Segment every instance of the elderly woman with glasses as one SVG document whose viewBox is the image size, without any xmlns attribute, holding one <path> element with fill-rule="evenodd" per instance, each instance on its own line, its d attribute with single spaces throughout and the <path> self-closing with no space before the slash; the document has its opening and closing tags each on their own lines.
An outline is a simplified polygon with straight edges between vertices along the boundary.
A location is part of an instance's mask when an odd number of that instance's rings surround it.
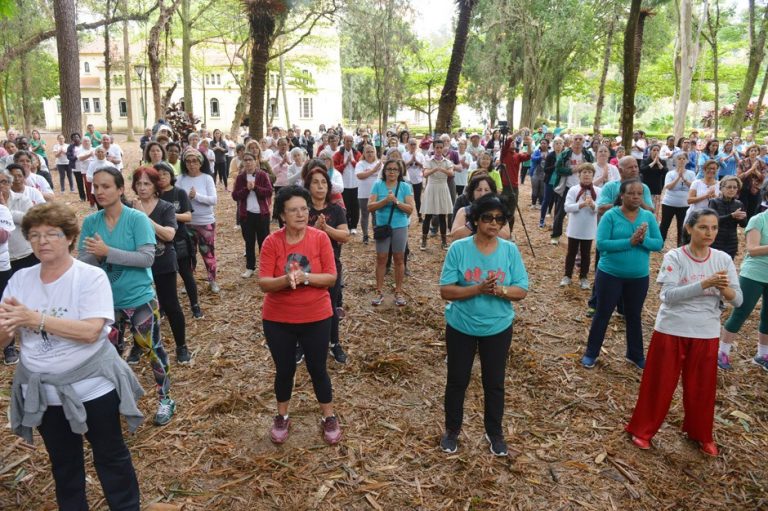
<svg viewBox="0 0 768 511">
<path fill-rule="evenodd" d="M 519 251 L 514 243 L 498 236 L 511 215 L 505 201 L 493 194 L 487 194 L 473 203 L 470 218 L 477 232 L 473 235 L 453 242 L 446 255 L 440 279 L 440 296 L 449 303 L 445 307 L 446 326 L 447 378 L 445 392 L 445 430 L 440 443 L 441 450 L 448 453 L 456 452 L 463 419 L 463 408 L 466 389 L 470 381 L 475 352 L 479 351 L 481 364 L 485 411 L 484 415 L 485 437 L 490 444 L 491 453 L 497 456 L 507 456 L 507 449 L 502 428 L 505 369 L 512 336 L 514 309 L 511 302 L 526 298 L 528 286 L 528 275 Z"/>
</svg>

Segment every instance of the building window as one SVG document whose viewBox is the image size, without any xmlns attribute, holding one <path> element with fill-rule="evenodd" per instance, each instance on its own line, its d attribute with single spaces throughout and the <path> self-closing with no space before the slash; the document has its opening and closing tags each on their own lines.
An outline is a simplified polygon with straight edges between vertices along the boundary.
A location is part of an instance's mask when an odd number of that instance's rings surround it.
<svg viewBox="0 0 768 511">
<path fill-rule="evenodd" d="M 84 73 L 90 73 L 90 66 L 88 62 L 84 62 Z"/>
<path fill-rule="evenodd" d="M 307 69 L 303 69 L 301 72 L 301 76 L 298 80 L 305 85 L 309 85 L 313 80 L 311 73 Z"/>
<path fill-rule="evenodd" d="M 118 102 L 119 116 L 122 117 L 127 117 L 127 102 L 125 98 L 120 98 Z"/>
<path fill-rule="evenodd" d="M 309 119 L 313 118 L 313 98 L 300 98 L 300 118 L 305 119 Z"/>
<path fill-rule="evenodd" d="M 217 85 L 221 85 L 221 76 L 220 74 L 216 74 L 216 83 Z"/>
<path fill-rule="evenodd" d="M 276 118 L 279 116 L 279 112 L 278 107 L 277 98 L 269 98 L 269 107 L 270 115 L 272 118 Z"/>
<path fill-rule="evenodd" d="M 93 98 L 93 107 L 94 113 L 101 113 L 101 111 L 100 98 Z"/>
<path fill-rule="evenodd" d="M 185 101 L 185 100 L 183 97 L 179 99 L 179 103 L 181 110 L 186 112 Z"/>
<path fill-rule="evenodd" d="M 84 113 L 90 113 L 90 99 L 88 98 L 82 98 L 83 110 Z"/>
<path fill-rule="evenodd" d="M 210 101 L 210 113 L 211 117 L 220 117 L 219 99 L 213 98 Z"/>
<path fill-rule="evenodd" d="M 56 98 L 56 107 L 57 113 L 61 113 L 61 100 L 60 98 Z"/>
<path fill-rule="evenodd" d="M 205 77 L 205 84 L 208 85 L 210 84 L 210 75 L 206 74 Z"/>
<path fill-rule="evenodd" d="M 269 74 L 270 86 L 271 88 L 275 88 L 277 87 L 278 79 L 278 75 L 275 73 L 271 73 Z"/>
</svg>

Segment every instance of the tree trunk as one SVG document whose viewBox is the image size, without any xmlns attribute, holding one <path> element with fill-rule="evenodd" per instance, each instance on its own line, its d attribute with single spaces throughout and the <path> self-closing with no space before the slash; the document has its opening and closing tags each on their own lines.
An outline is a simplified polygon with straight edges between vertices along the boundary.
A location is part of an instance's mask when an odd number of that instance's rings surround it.
<svg viewBox="0 0 768 511">
<path fill-rule="evenodd" d="M 230 129 L 230 137 L 236 141 L 239 135 L 240 126 L 248 106 L 247 101 L 250 90 L 249 89 L 242 90 L 237 102 L 236 105 L 234 116 Z"/>
<path fill-rule="evenodd" d="M 427 107 L 428 113 L 427 111 L 428 123 L 428 132 L 432 134 L 432 112 L 433 114 L 432 106 L 431 87 L 427 87 L 427 101 L 428 109 Z"/>
<path fill-rule="evenodd" d="M 190 6 L 191 0 L 181 0 L 182 36 L 182 71 L 184 103 L 184 109 L 191 120 L 193 113 L 192 81 L 191 60 L 191 27 L 189 26 L 190 16 Z"/>
<path fill-rule="evenodd" d="M 732 116 L 730 129 L 741 135 L 742 128 L 744 123 L 744 118 L 764 56 L 766 37 L 766 20 L 768 20 L 768 6 L 765 7 L 759 34 L 755 36 L 755 0 L 749 0 L 749 10 L 750 14 L 749 19 L 750 46 L 747 70 L 742 88 Z"/>
<path fill-rule="evenodd" d="M 764 98 L 765 100 L 766 89 L 768 85 L 768 66 L 766 66 L 766 70 L 764 74 L 762 83 L 757 103 L 755 109 L 753 122 L 752 127 L 752 133 L 755 137 L 759 130 L 760 120 L 762 109 Z"/>
<path fill-rule="evenodd" d="M 557 89 L 556 100 L 556 127 L 560 127 L 560 119 L 561 113 L 560 109 L 561 103 L 561 95 L 560 88 Z"/>
<path fill-rule="evenodd" d="M 494 102 L 494 103 L 490 105 L 489 110 L 489 120 L 490 126 L 495 127 L 497 123 L 497 115 L 499 104 Z"/>
<path fill-rule="evenodd" d="M 676 140 L 684 135 L 687 117 L 687 111 L 691 95 L 691 87 L 699 52 L 699 31 L 694 35 L 692 31 L 693 23 L 693 0 L 679 0 L 680 69 L 680 84 L 679 93 L 674 112 L 674 124 L 673 133 Z M 699 30 L 703 25 L 699 23 Z"/>
<path fill-rule="evenodd" d="M 6 101 L 5 94 L 4 79 L 0 79 L 0 117 L 2 121 L 3 126 L 6 132 L 6 134 L 10 127 L 8 119 L 6 108 Z"/>
<path fill-rule="evenodd" d="M 106 131 L 112 134 L 111 96 L 111 68 L 112 64 L 110 46 L 110 24 L 104 24 L 104 62 L 105 84 L 105 105 L 104 105 L 106 117 Z M 105 18 L 110 18 L 112 13 L 112 0 L 106 0 L 106 14 Z"/>
<path fill-rule="evenodd" d="M 470 23 L 471 13 L 477 0 L 459 0 L 459 13 L 450 63 L 446 75 L 446 79 L 439 102 L 438 116 L 436 122 L 436 131 L 448 134 L 451 130 L 451 120 L 456 107 L 457 97 L 457 90 L 461 73 Z"/>
<path fill-rule="evenodd" d="M 67 138 L 71 133 L 82 133 L 82 127 L 79 65 L 79 51 L 76 27 L 76 13 L 74 0 L 53 0 L 56 28 L 56 38 L 58 58 L 60 91 L 62 118 L 62 131 Z"/>
<path fill-rule="evenodd" d="M 628 154 L 631 149 L 631 144 L 632 138 L 635 107 L 636 78 L 635 73 L 639 71 L 639 64 L 635 64 L 638 24 L 640 17 L 640 9 L 642 0 L 631 0 L 631 4 L 624 36 L 624 54 L 623 71 L 624 75 L 622 99 L 621 126 L 621 130 L 622 142 Z"/>
<path fill-rule="evenodd" d="M 249 118 L 249 132 L 250 136 L 259 140 L 263 137 L 264 127 L 264 95 L 267 76 L 267 64 L 269 60 L 269 54 L 270 46 L 275 29 L 275 18 L 263 10 L 253 7 L 248 12 L 250 36 L 253 42 L 253 48 L 251 58 L 251 84 Z"/>
<path fill-rule="evenodd" d="M 281 51 L 281 55 L 279 57 L 279 65 L 280 81 L 282 84 L 282 94 L 283 98 L 284 110 L 285 127 L 288 131 L 291 127 L 291 126 L 288 108 L 287 91 L 287 83 L 285 78 L 284 59 Z"/>
<path fill-rule="evenodd" d="M 518 80 L 518 76 L 514 73 L 510 72 L 510 76 L 508 85 L 507 90 L 507 99 L 506 112 L 507 120 L 509 124 L 510 130 L 514 129 L 514 114 L 516 94 L 516 88 Z"/>
<path fill-rule="evenodd" d="M 267 127 L 272 127 L 274 123 L 276 115 L 275 114 L 275 109 L 270 108 L 271 92 L 269 86 L 270 79 L 269 78 L 269 70 L 267 70 L 268 75 L 268 79 L 266 81 L 266 95 L 265 93 L 266 101 L 265 108 L 267 112 Z M 279 78 L 276 82 L 276 87 L 274 99 L 275 99 L 275 105 L 277 106 L 280 95 L 281 85 Z"/>
<path fill-rule="evenodd" d="M 20 75 L 21 77 L 20 83 L 22 119 L 23 125 L 23 131 L 26 136 L 31 136 L 32 126 L 32 108 L 29 95 L 25 93 L 31 86 L 29 72 L 29 66 L 22 62 L 19 62 Z"/>
<path fill-rule="evenodd" d="M 150 30 L 147 45 L 147 51 L 149 67 L 149 73 L 151 81 L 153 98 L 153 107 L 155 120 L 162 118 L 164 110 L 163 105 L 161 89 L 161 72 L 160 47 L 160 36 L 163 29 L 169 22 L 178 5 L 181 0 L 174 0 L 170 5 L 166 6 L 160 3 L 160 12 L 157 20 Z"/>
<path fill-rule="evenodd" d="M 603 63 L 600 82 L 595 110 L 595 115 L 593 123 L 593 134 L 598 135 L 600 131 L 602 112 L 604 106 L 605 96 L 605 87 L 610 64 L 610 59 L 612 47 L 612 42 L 615 28 L 616 16 L 612 16 L 611 21 L 608 28 L 608 32 L 606 36 L 605 49 L 603 59 Z"/>
<path fill-rule="evenodd" d="M 124 66 L 124 79 L 126 99 L 127 120 L 127 141 L 131 142 L 135 141 L 134 135 L 133 112 L 132 89 L 131 83 L 132 73 L 130 58 L 130 41 L 128 27 L 128 22 L 124 20 L 123 25 Z M 124 0 L 123 7 L 127 12 L 127 0 Z"/>
</svg>

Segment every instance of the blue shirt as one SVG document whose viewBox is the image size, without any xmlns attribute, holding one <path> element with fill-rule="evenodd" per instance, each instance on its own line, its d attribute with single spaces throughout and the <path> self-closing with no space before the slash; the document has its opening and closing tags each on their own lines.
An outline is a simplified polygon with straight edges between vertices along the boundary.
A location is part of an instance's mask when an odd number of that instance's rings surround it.
<svg viewBox="0 0 768 511">
<path fill-rule="evenodd" d="M 715 160 L 719 163 L 719 158 L 720 154 L 713 157 L 707 154 L 708 153 L 701 152 L 698 157 L 698 169 L 696 175 L 697 179 L 703 179 L 704 175 L 704 167 L 707 162 L 711 160 Z"/>
<path fill-rule="evenodd" d="M 445 259 L 440 279 L 440 285 L 458 285 L 464 287 L 480 284 L 490 275 L 496 274 L 498 286 L 513 286 L 528 290 L 528 275 L 519 251 L 514 243 L 497 237 L 498 245 L 493 253 L 486 255 L 480 252 L 475 245 L 475 236 L 452 242 Z M 478 336 L 489 336 L 497 334 L 509 328 L 514 318 L 514 308 L 508 299 L 482 294 L 466 299 L 453 301 L 447 304 L 445 310 L 446 322 L 453 328 L 467 335 Z"/>
<path fill-rule="evenodd" d="M 717 158 L 720 163 L 720 167 L 718 173 L 718 177 L 728 176 L 732 176 L 736 175 L 738 163 L 740 159 L 738 155 L 731 157 L 731 155 L 720 152 Z"/>
<path fill-rule="evenodd" d="M 147 215 L 128 207 L 123 207 L 121 214 L 114 228 L 110 231 L 106 225 L 104 209 L 90 215 L 84 219 L 78 247 L 78 251 L 84 251 L 84 241 L 86 237 L 93 237 L 97 232 L 107 246 L 126 251 L 136 251 L 138 247 L 149 244 L 156 245 L 155 232 Z M 121 265 L 107 262 L 106 257 L 100 264 L 101 268 L 107 273 L 112 289 L 115 309 L 124 309 L 137 307 L 147 303 L 155 297 L 151 267 L 144 268 Z"/>
<path fill-rule="evenodd" d="M 376 217 L 376 225 L 386 225 L 389 219 L 390 213 L 394 207 L 391 224 L 392 229 L 399 228 L 408 227 L 409 223 L 409 215 L 392 204 L 383 207 L 375 211 Z M 390 191 L 395 192 L 395 188 L 389 189 L 384 180 L 379 179 L 374 184 L 371 191 L 371 195 L 376 197 L 375 201 L 383 200 L 388 195 Z M 413 196 L 413 192 L 410 184 L 401 180 L 396 197 L 398 201 L 404 203 L 407 196 Z"/>
<path fill-rule="evenodd" d="M 663 247 L 663 242 L 659 228 L 653 213 L 643 209 L 639 209 L 637 217 L 634 222 L 630 222 L 623 214 L 620 207 L 614 207 L 604 214 L 598 225 L 597 232 L 597 249 L 600 253 L 598 269 L 617 278 L 641 278 L 649 275 L 649 255 L 651 251 L 659 251 Z M 635 231 L 644 222 L 649 225 L 643 242 L 633 246 L 629 240 Z"/>
<path fill-rule="evenodd" d="M 614 205 L 619 196 L 621 181 L 611 181 L 604 184 L 604 185 L 601 189 L 597 202 L 598 207 L 606 205 Z M 653 204 L 651 194 L 648 186 L 644 183 L 642 183 L 643 189 L 643 201 L 647 207 L 653 208 Z"/>
</svg>

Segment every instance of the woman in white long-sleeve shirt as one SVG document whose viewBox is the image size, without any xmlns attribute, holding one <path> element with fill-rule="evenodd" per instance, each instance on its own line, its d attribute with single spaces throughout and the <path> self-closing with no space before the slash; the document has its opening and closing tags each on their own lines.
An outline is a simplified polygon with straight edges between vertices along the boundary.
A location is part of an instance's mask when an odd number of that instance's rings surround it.
<svg viewBox="0 0 768 511">
<path fill-rule="evenodd" d="M 590 285 L 587 279 L 590 263 L 590 255 L 592 243 L 596 236 L 597 222 L 597 208 L 596 204 L 600 193 L 600 188 L 593 185 L 593 177 L 595 173 L 595 167 L 590 163 L 584 163 L 577 166 L 575 170 L 579 177 L 579 186 L 574 186 L 570 188 L 566 196 L 564 209 L 568 216 L 568 223 L 566 232 L 568 240 L 568 246 L 565 264 L 565 274 L 559 285 L 564 286 L 570 285 L 575 264 L 576 254 L 580 252 L 581 261 L 580 266 L 580 289 L 590 289 Z"/>
<path fill-rule="evenodd" d="M 217 194 L 215 184 L 211 176 L 201 172 L 204 157 L 198 150 L 187 148 L 184 153 L 181 168 L 182 173 L 177 182 L 177 186 L 186 191 L 192 204 L 192 220 L 187 225 L 193 245 L 193 250 L 198 250 L 206 267 L 210 289 L 214 293 L 220 293 L 220 288 L 216 281 L 217 263 L 215 252 L 215 243 L 216 223 L 214 209 L 217 202 Z"/>
</svg>

